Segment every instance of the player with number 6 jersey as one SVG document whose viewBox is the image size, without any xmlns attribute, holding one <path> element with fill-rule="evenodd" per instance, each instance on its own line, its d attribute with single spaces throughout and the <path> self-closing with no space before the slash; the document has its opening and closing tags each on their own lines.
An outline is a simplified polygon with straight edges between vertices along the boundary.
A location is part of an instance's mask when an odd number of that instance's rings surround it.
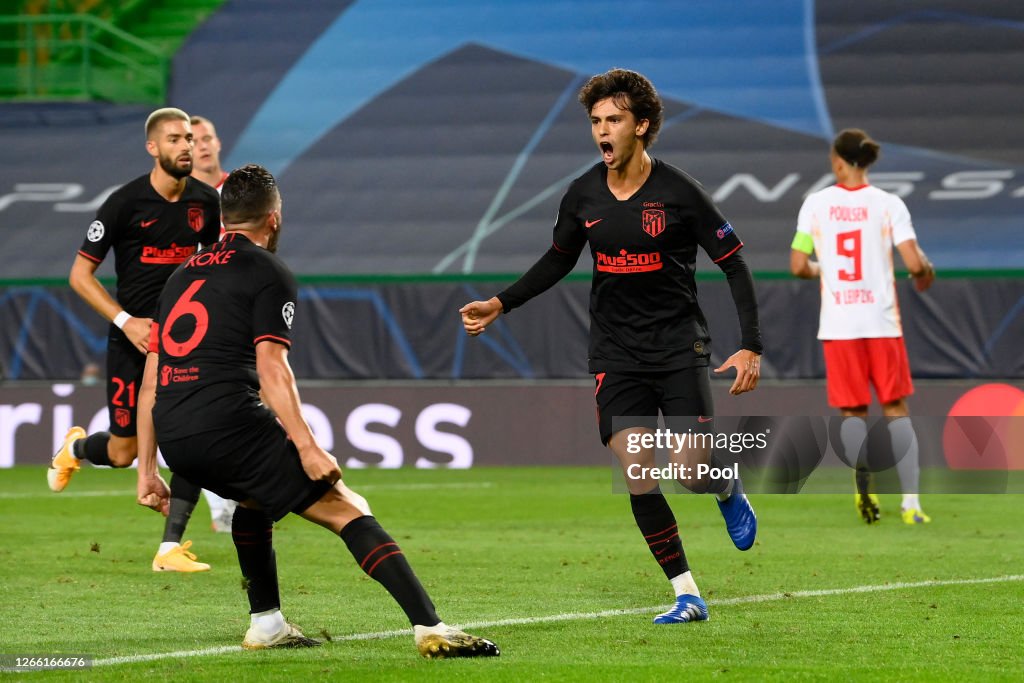
<svg viewBox="0 0 1024 683">
<path fill-rule="evenodd" d="M 223 185 L 222 200 L 225 234 L 221 241 L 192 256 L 166 283 L 152 331 L 140 404 L 140 456 L 137 491 L 139 503 L 158 510 L 169 493 L 156 468 L 156 438 L 171 469 L 223 497 L 239 502 L 232 519 L 232 534 L 250 603 L 250 625 L 242 644 L 246 649 L 319 645 L 283 619 L 275 555 L 272 543 L 273 523 L 292 512 L 339 535 L 363 570 L 387 589 L 412 623 L 416 647 L 424 657 L 498 656 L 495 644 L 444 624 L 397 543 L 372 516 L 367 501 L 344 484 L 336 459 L 320 446 L 302 414 L 300 399 L 288 358 L 298 290 L 293 275 L 274 254 L 282 225 L 281 200 L 275 178 L 262 166 L 250 165 L 233 171 Z"/>
<path fill-rule="evenodd" d="M 167 280 L 154 328 L 159 330 L 161 361 L 158 372 L 157 401 L 154 417 L 158 426 L 158 442 L 223 428 L 228 422 L 242 426 L 267 414 L 259 396 L 259 381 L 255 371 L 256 345 L 266 339 L 289 347 L 298 286 L 293 276 L 274 254 L 253 244 L 242 232 L 233 232 L 192 257 Z"/>
</svg>

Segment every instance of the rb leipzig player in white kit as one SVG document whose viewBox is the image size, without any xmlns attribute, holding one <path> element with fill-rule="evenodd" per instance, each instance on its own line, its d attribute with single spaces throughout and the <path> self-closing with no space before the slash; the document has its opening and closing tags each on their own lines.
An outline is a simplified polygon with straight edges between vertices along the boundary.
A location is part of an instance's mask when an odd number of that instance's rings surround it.
<svg viewBox="0 0 1024 683">
<path fill-rule="evenodd" d="M 919 292 L 927 289 L 936 277 L 934 268 L 918 244 L 909 212 L 901 198 L 868 184 L 867 169 L 878 158 L 880 146 L 859 129 L 848 129 L 837 134 L 830 151 L 830 162 L 838 183 L 807 196 L 800 211 L 796 235 L 791 246 L 791 273 L 800 278 L 821 280 L 821 307 L 818 337 L 823 342 L 829 403 L 845 417 L 841 427 L 842 457 L 857 470 L 856 506 L 867 524 L 879 520 L 878 498 L 870 492 L 870 476 L 861 453 L 867 438 L 866 418 L 871 398 L 869 385 L 873 385 L 888 425 L 903 495 L 901 518 L 907 525 L 931 522 L 919 502 L 919 449 L 906 401 L 913 388 L 902 330 L 894 278 L 893 245 L 900 254 Z"/>
</svg>

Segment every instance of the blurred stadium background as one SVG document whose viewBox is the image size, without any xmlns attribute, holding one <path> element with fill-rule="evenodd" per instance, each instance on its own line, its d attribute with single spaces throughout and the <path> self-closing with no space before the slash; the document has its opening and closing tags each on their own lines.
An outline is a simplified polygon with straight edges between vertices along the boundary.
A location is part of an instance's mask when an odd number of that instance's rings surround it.
<svg viewBox="0 0 1024 683">
<path fill-rule="evenodd" d="M 464 337 L 456 310 L 467 300 L 490 297 L 546 249 L 559 199 L 569 181 L 597 160 L 576 92 L 586 76 L 620 65 L 649 75 L 666 100 L 666 122 L 653 154 L 687 170 L 706 185 L 746 243 L 744 255 L 755 271 L 766 347 L 763 387 L 742 399 L 729 398 L 716 382 L 721 414 L 824 415 L 823 362 L 816 338 L 818 287 L 787 275 L 789 245 L 803 195 L 830 182 L 826 153 L 835 130 L 862 126 L 884 145 L 872 182 L 903 196 L 941 277 L 929 292 L 918 295 L 899 278 L 904 328 L 918 391 L 911 403 L 914 413 L 941 418 L 971 389 L 972 410 L 989 415 L 1024 414 L 1024 226 L 1020 217 L 1024 199 L 1024 4 L 1002 0 L 646 2 L 503 0 L 305 0 L 299 5 L 271 0 L 5 0 L 0 23 L 0 367 L 0 466 L 46 462 L 70 423 L 103 426 L 103 386 L 81 381 L 85 367 L 103 363 L 106 327 L 65 285 L 68 268 L 98 205 L 120 184 L 149 170 L 141 126 L 149 110 L 171 104 L 216 122 L 225 169 L 257 161 L 277 174 L 284 194 L 286 229 L 280 253 L 303 283 L 293 359 L 317 434 L 349 466 L 465 467 L 471 464 L 604 463 L 593 422 L 586 358 L 588 257 L 568 280 L 474 341 Z M 713 363 L 737 347 L 739 333 L 725 280 L 706 259 L 699 263 L 700 295 L 714 335 Z M 922 457 L 934 465 L 949 457 L 940 444 Z M 113 275 L 110 258 L 99 273 Z"/>
<path fill-rule="evenodd" d="M 502 645 L 500 662 L 441 662 L 446 677 L 464 680 L 663 680 L 684 675 L 752 680 L 1017 680 L 1023 665 L 1019 497 L 942 495 L 924 499 L 935 523 L 912 527 L 899 523 L 893 496 L 883 496 L 884 522 L 864 529 L 850 505 L 851 477 L 835 467 L 818 471 L 840 496 L 754 496 L 762 529 L 754 552 L 735 554 L 708 499 L 670 496 L 715 620 L 680 630 L 651 628 L 648 619 L 669 593 L 606 476 L 609 456 L 598 444 L 586 354 L 589 258 L 564 282 L 473 341 L 463 334 L 457 308 L 503 288 L 547 248 L 559 199 L 571 179 L 597 160 L 576 92 L 586 76 L 618 66 L 647 73 L 666 100 L 666 122 L 653 154 L 692 173 L 707 187 L 744 240 L 757 284 L 766 352 L 759 390 L 737 398 L 715 379 L 717 411 L 754 429 L 771 422 L 746 416 L 790 416 L 801 437 L 777 441 L 801 457 L 827 441 L 823 361 L 817 339 L 818 287 L 787 275 L 789 247 L 803 195 L 830 182 L 826 152 L 835 130 L 862 126 L 884 145 L 871 181 L 904 197 L 940 279 L 922 295 L 898 277 L 905 333 L 918 391 L 910 402 L 922 447 L 923 482 L 956 492 L 964 469 L 991 468 L 976 490 L 1024 492 L 1024 221 L 1024 3 L 1014 0 L 635 0 L 0 0 L 0 558 L 0 610 L 7 618 L 0 668 L 16 653 L 94 655 L 89 680 L 247 680 L 348 678 L 438 680 L 438 664 L 413 657 L 403 616 L 311 526 L 286 518 L 276 534 L 287 614 L 311 634 L 336 641 L 316 650 L 238 654 L 245 607 L 231 542 L 208 531 L 201 511 L 189 529 L 213 571 L 196 577 L 148 571 L 160 518 L 134 506 L 133 474 L 84 469 L 71 491 L 55 497 L 43 485 L 42 469 L 72 423 L 101 430 L 107 421 L 102 375 L 107 326 L 66 285 L 68 270 L 97 207 L 118 185 L 149 171 L 142 122 L 157 106 L 177 106 L 216 122 L 225 169 L 256 161 L 275 171 L 283 191 L 286 226 L 280 252 L 302 283 L 292 359 L 312 428 L 408 550 L 423 582 L 453 623 L 469 624 Z M 702 255 L 697 274 L 717 364 L 736 347 L 740 334 L 725 280 Z M 966 427 L 948 415 L 1019 416 Z M 797 456 L 782 486 L 808 474 Z M 111 258 L 99 273 L 113 283 Z"/>
</svg>

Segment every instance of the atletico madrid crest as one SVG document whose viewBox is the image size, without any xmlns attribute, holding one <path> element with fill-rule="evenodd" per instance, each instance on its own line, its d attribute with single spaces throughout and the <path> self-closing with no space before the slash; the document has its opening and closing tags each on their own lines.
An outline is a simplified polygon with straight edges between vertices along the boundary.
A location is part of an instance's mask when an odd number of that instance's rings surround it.
<svg viewBox="0 0 1024 683">
<path fill-rule="evenodd" d="M 188 224 L 194 232 L 199 232 L 204 228 L 205 220 L 203 209 L 200 207 L 188 207 Z"/>
<path fill-rule="evenodd" d="M 660 209 L 644 209 L 642 215 L 642 226 L 645 231 L 653 237 L 656 237 L 664 231 L 666 226 L 666 218 L 665 211 Z"/>
<path fill-rule="evenodd" d="M 117 408 L 115 411 L 115 421 L 120 427 L 125 428 L 131 423 L 131 413 L 128 409 L 122 408 Z"/>
</svg>

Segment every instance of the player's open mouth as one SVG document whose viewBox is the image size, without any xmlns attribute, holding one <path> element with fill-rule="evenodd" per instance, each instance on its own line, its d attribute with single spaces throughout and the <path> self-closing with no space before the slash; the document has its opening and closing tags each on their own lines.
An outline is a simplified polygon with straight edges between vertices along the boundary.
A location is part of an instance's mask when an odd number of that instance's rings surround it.
<svg viewBox="0 0 1024 683">
<path fill-rule="evenodd" d="M 605 162 L 610 162 L 613 157 L 613 147 L 611 143 L 607 142 L 600 142 L 599 147 L 602 153 L 603 158 Z"/>
</svg>

